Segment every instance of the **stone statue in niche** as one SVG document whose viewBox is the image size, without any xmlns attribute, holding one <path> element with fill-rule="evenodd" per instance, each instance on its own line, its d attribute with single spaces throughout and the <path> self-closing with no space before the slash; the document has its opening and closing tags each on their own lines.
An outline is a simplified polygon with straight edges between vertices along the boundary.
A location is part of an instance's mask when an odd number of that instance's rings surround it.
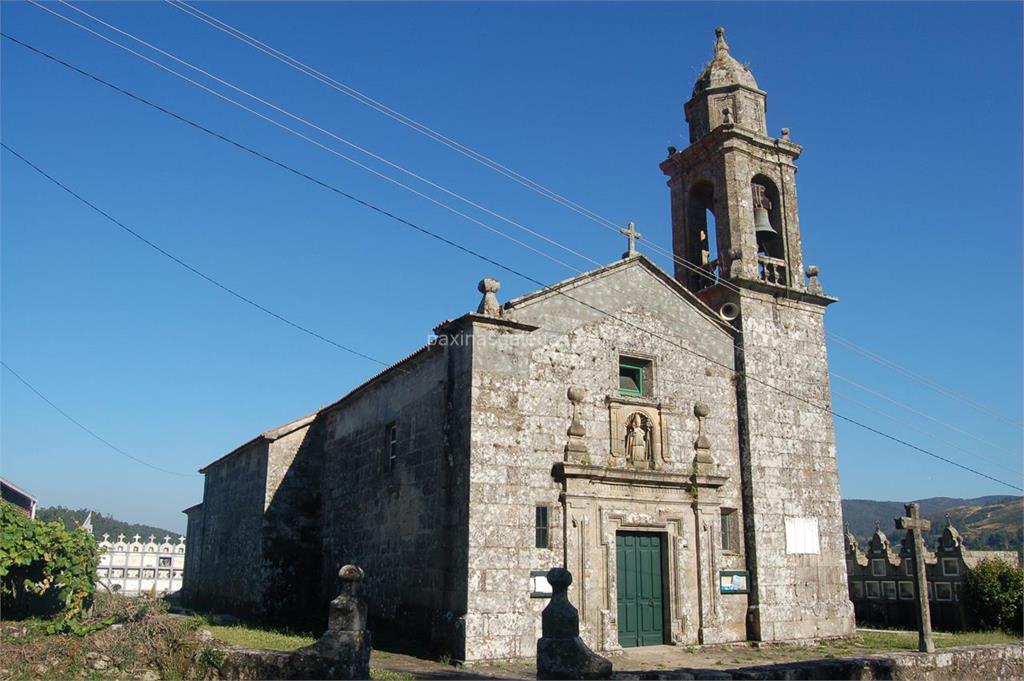
<svg viewBox="0 0 1024 681">
<path fill-rule="evenodd" d="M 625 449 L 627 461 L 634 464 L 641 463 L 648 463 L 651 459 L 651 441 L 652 427 L 649 418 L 643 413 L 638 411 L 633 413 L 627 420 L 626 429 Z"/>
</svg>

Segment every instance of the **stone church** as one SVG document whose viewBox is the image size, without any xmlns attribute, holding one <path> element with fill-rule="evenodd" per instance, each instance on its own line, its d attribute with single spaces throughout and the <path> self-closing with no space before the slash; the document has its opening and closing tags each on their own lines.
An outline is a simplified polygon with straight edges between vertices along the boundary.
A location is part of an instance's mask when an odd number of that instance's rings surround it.
<svg viewBox="0 0 1024 681">
<path fill-rule="evenodd" d="M 480 309 L 439 324 L 431 342 L 315 413 L 263 433 L 200 470 L 205 476 L 203 503 L 186 510 L 190 542 L 183 595 L 191 602 L 289 623 L 324 614 L 339 565 L 356 563 L 366 570 L 366 591 L 375 628 L 395 625 L 406 635 L 427 638 L 459 660 L 533 656 L 550 587 L 543 576 L 553 566 L 566 566 L 575 577 L 569 596 L 580 612 L 582 636 L 597 651 L 612 652 L 628 646 L 820 639 L 853 633 L 853 609 L 848 596 L 836 454 L 823 323 L 825 308 L 837 300 L 822 293 L 815 267 L 804 267 L 795 180 L 799 144 L 766 133 L 766 98 L 749 69 L 732 57 L 720 28 L 713 56 L 684 107 L 691 145 L 661 160 L 670 195 L 675 271 L 668 274 L 636 251 L 631 225 L 628 252 L 617 262 L 501 304 L 498 281 L 483 279 Z"/>
</svg>

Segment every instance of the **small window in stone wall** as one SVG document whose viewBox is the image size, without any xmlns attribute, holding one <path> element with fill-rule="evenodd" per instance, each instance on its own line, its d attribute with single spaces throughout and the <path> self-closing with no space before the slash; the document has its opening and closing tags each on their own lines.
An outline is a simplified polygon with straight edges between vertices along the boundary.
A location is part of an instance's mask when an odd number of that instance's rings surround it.
<svg viewBox="0 0 1024 681">
<path fill-rule="evenodd" d="M 394 470 L 396 465 L 398 456 L 398 447 L 397 424 L 391 423 L 386 428 L 386 470 Z"/>
<path fill-rule="evenodd" d="M 538 505 L 535 510 L 535 548 L 549 548 L 550 542 L 550 510 L 548 506 Z"/>
<path fill-rule="evenodd" d="M 887 563 L 886 559 L 872 559 L 872 576 L 886 576 L 887 572 Z"/>
<path fill-rule="evenodd" d="M 863 598 L 864 593 L 863 588 L 863 583 L 859 581 L 854 581 L 850 583 L 851 591 L 851 598 L 859 600 Z"/>
<path fill-rule="evenodd" d="M 880 589 L 879 582 L 875 581 L 866 581 L 865 584 L 865 589 L 867 598 L 872 599 L 878 599 L 880 596 Z"/>
<path fill-rule="evenodd" d="M 740 538 L 739 515 L 736 509 L 728 508 L 721 508 L 721 530 L 722 550 L 727 552 L 740 553 Z"/>
<path fill-rule="evenodd" d="M 958 559 L 954 558 L 942 558 L 942 570 L 943 576 L 959 576 L 960 572 Z"/>
<path fill-rule="evenodd" d="M 949 601 L 953 599 L 953 592 L 951 583 L 947 582 L 937 582 L 935 585 L 935 600 L 942 601 Z"/>
<path fill-rule="evenodd" d="M 883 584 L 885 598 L 891 600 L 897 600 L 897 586 L 895 581 L 884 581 Z"/>
<path fill-rule="evenodd" d="M 619 392 L 621 396 L 648 397 L 652 394 L 652 361 L 625 356 L 619 356 Z"/>
</svg>

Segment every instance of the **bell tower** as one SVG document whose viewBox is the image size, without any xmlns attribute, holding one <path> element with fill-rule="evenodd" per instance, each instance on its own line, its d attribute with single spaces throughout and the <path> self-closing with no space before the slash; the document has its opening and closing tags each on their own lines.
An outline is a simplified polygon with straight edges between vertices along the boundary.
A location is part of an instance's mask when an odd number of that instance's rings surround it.
<svg viewBox="0 0 1024 681">
<path fill-rule="evenodd" d="M 824 330 L 824 311 L 836 299 L 822 293 L 816 266 L 804 268 L 796 192 L 796 164 L 802 148 L 790 140 L 788 128 L 777 138 L 766 134 L 767 93 L 759 88 L 749 68 L 732 57 L 723 29 L 718 28 L 713 57 L 698 78 L 684 107 L 691 145 L 682 150 L 671 149 L 660 167 L 669 179 L 676 279 L 736 327 L 736 382 L 743 497 L 744 551 L 751 587 L 747 624 L 748 639 L 766 641 L 813 639 L 853 635 L 853 609 L 848 597 L 836 451 Z"/>
</svg>

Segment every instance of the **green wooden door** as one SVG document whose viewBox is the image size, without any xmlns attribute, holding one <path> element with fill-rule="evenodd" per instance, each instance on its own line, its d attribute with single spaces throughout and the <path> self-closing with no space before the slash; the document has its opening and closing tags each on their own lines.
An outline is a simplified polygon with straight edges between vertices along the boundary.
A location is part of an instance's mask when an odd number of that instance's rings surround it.
<svg viewBox="0 0 1024 681">
<path fill-rule="evenodd" d="M 619 640 L 622 647 L 631 647 L 662 644 L 664 639 L 662 556 L 662 535 L 647 533 L 620 532 L 616 537 L 617 592 Z"/>
</svg>

